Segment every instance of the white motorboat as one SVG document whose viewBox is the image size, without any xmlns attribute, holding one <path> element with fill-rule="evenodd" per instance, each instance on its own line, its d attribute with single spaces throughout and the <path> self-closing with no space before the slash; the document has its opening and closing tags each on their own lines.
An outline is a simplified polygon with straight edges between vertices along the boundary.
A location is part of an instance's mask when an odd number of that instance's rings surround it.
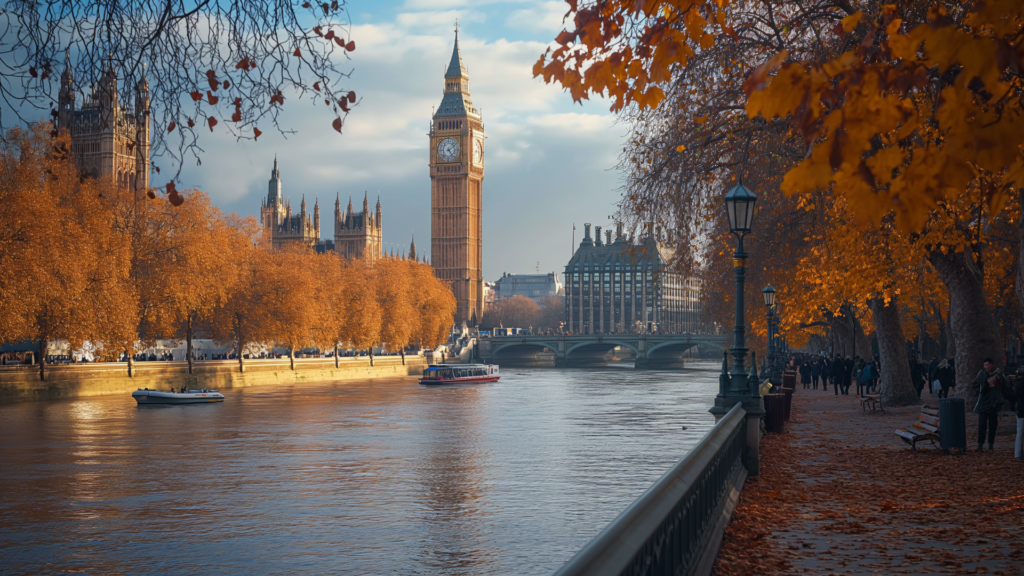
<svg viewBox="0 0 1024 576">
<path fill-rule="evenodd" d="M 139 405 L 148 404 L 189 404 L 198 403 L 221 402 L 225 399 L 224 395 L 215 390 L 204 389 L 194 390 L 189 390 L 186 392 L 166 392 L 154 390 L 149 390 L 148 388 L 135 390 L 132 395 Z"/>
</svg>

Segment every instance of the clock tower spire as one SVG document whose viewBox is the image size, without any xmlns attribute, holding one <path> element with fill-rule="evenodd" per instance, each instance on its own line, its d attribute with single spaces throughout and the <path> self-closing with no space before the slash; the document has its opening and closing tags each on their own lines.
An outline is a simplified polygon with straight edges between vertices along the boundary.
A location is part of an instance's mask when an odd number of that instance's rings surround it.
<svg viewBox="0 0 1024 576">
<path fill-rule="evenodd" d="M 431 261 L 438 278 L 450 284 L 457 302 L 456 323 L 483 317 L 482 241 L 482 183 L 484 176 L 484 127 L 480 113 L 473 105 L 470 94 L 468 71 L 462 61 L 458 40 L 458 29 L 456 24 L 454 49 L 444 76 L 443 98 L 432 118 L 429 135 L 430 144 L 431 212 Z"/>
</svg>

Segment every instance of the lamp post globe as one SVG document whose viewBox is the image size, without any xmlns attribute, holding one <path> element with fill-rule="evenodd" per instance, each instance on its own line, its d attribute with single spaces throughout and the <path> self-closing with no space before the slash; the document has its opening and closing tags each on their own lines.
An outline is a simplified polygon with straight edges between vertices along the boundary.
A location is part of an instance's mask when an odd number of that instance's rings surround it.
<svg viewBox="0 0 1024 576">
<path fill-rule="evenodd" d="M 740 243 L 742 247 L 742 236 L 750 232 L 752 228 L 754 209 L 757 198 L 753 192 L 740 183 L 726 194 L 725 199 L 731 232 L 741 237 Z"/>
<path fill-rule="evenodd" d="M 733 369 L 728 372 L 727 361 L 723 358 L 723 368 L 714 407 L 710 411 L 718 420 L 739 403 L 745 412 L 747 439 L 747 448 L 745 462 L 748 474 L 753 476 L 759 473 L 760 418 L 764 413 L 761 401 L 755 366 L 749 374 L 744 362 L 748 351 L 745 339 L 744 292 L 746 261 L 747 257 L 743 244 L 744 236 L 751 232 L 757 195 L 740 183 L 725 195 L 724 200 L 731 233 L 737 238 L 733 261 L 735 281 L 735 311 L 734 342 L 730 352 L 733 357 Z"/>
<path fill-rule="evenodd" d="M 770 308 L 774 305 L 776 292 L 774 288 L 769 284 L 762 291 L 763 300 L 766 307 Z"/>
</svg>

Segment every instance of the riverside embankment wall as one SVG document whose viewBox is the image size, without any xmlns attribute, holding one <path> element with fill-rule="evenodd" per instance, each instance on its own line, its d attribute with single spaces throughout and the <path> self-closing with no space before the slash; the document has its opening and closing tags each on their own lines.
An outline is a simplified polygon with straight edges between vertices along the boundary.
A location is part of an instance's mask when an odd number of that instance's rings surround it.
<svg viewBox="0 0 1024 576">
<path fill-rule="evenodd" d="M 129 393 L 140 388 L 167 390 L 180 387 L 220 389 L 269 385 L 292 385 L 306 383 L 412 376 L 420 375 L 428 362 L 421 356 L 407 356 L 404 366 L 400 357 L 374 357 L 374 366 L 370 366 L 368 357 L 341 358 L 337 369 L 333 359 L 295 359 L 295 370 L 290 370 L 288 359 L 260 360 L 245 360 L 245 372 L 240 372 L 237 360 L 203 361 L 194 363 L 193 374 L 189 375 L 186 362 L 134 362 L 133 376 L 129 377 L 127 363 L 48 364 L 46 381 L 40 381 L 38 366 L 0 366 L 0 403 Z"/>
</svg>

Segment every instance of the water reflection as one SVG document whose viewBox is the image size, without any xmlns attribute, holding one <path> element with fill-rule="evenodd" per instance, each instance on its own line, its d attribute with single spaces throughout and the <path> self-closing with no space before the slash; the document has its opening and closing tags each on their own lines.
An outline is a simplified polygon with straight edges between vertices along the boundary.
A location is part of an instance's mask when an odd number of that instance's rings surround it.
<svg viewBox="0 0 1024 576">
<path fill-rule="evenodd" d="M 95 573 L 163 572 L 199 574 L 250 573 L 550 574 L 701 438 L 714 421 L 707 412 L 717 388 L 716 367 L 710 364 L 683 372 L 511 369 L 497 384 L 426 388 L 409 379 L 233 390 L 223 404 L 139 409 L 130 398 L 113 397 L 0 406 L 0 553 L 4 573 L 79 571 Z"/>
</svg>

